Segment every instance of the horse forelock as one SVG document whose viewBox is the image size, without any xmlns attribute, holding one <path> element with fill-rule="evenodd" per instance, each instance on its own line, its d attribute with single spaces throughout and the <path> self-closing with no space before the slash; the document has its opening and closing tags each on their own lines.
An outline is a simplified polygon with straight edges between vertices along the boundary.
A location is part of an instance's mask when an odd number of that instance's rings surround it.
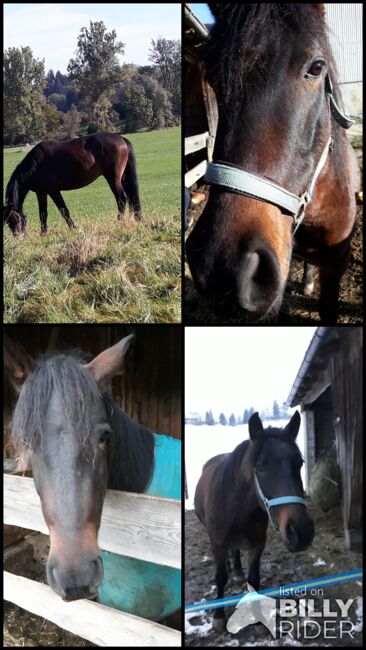
<svg viewBox="0 0 366 650">
<path fill-rule="evenodd" d="M 103 400 L 94 378 L 81 366 L 84 360 L 80 355 L 58 354 L 60 355 L 43 355 L 21 389 L 14 413 L 12 425 L 12 439 L 17 447 L 34 450 L 42 446 L 42 442 L 47 434 L 47 410 L 51 396 L 55 390 L 57 399 L 68 426 L 78 438 L 84 454 L 88 456 L 94 452 L 96 443 L 93 435 L 93 414 L 97 400 Z"/>
<path fill-rule="evenodd" d="M 334 60 L 327 37 L 327 28 L 324 20 L 311 4 L 258 3 L 260 4 L 227 4 L 219 13 L 202 52 L 208 79 L 213 86 L 217 85 L 222 91 L 221 100 L 226 103 L 234 101 L 242 96 L 244 86 L 250 74 L 256 72 L 256 82 L 260 83 L 264 77 L 269 78 L 270 70 L 274 69 L 283 52 L 283 44 L 288 29 L 300 33 L 307 33 L 320 41 L 325 53 L 332 78 L 336 82 L 338 77 Z"/>
</svg>

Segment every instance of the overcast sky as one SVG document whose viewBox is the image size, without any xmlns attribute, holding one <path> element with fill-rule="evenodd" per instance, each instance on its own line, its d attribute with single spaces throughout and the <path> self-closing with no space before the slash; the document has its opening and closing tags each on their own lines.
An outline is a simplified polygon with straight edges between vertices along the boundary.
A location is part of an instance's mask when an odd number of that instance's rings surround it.
<svg viewBox="0 0 366 650">
<path fill-rule="evenodd" d="M 89 21 L 103 20 L 108 30 L 115 29 L 117 33 L 117 39 L 125 43 L 125 54 L 120 59 L 120 63 L 134 63 L 138 65 L 149 65 L 148 54 L 152 39 L 162 36 L 168 39 L 181 39 L 181 5 L 177 3 L 158 4 L 130 3 L 123 4 L 79 3 L 52 4 L 44 3 L 35 4 L 15 3 L 4 3 L 4 48 L 30 46 L 36 59 L 45 59 L 46 72 L 50 69 L 66 72 L 68 61 L 74 56 L 81 27 L 89 25 Z"/>
<path fill-rule="evenodd" d="M 204 415 L 207 409 L 212 409 L 216 418 L 221 411 L 227 413 L 242 414 L 244 409 L 251 406 L 258 410 L 272 406 L 275 398 L 281 405 L 287 398 L 308 346 L 316 328 L 310 327 L 186 327 L 185 331 L 185 402 L 186 414 L 190 411 L 197 411 Z"/>
</svg>

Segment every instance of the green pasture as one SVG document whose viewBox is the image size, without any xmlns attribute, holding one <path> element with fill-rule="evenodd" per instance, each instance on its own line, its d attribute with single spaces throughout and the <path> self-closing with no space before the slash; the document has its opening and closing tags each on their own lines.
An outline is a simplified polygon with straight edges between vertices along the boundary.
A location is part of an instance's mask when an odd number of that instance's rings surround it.
<svg viewBox="0 0 366 650">
<path fill-rule="evenodd" d="M 24 204 L 24 212 L 28 215 L 27 235 L 14 238 L 5 226 L 4 263 L 5 322 L 71 323 L 78 322 L 179 322 L 181 316 L 181 159 L 180 128 L 126 135 L 132 142 L 136 154 L 142 210 L 145 219 L 138 224 L 126 213 L 124 221 L 117 221 L 117 205 L 104 177 L 77 191 L 62 192 L 77 229 L 70 231 L 52 201 L 48 198 L 48 236 L 41 237 L 36 195 L 29 193 Z M 4 151 L 4 184 L 5 188 L 13 170 L 29 150 L 17 147 Z"/>
</svg>

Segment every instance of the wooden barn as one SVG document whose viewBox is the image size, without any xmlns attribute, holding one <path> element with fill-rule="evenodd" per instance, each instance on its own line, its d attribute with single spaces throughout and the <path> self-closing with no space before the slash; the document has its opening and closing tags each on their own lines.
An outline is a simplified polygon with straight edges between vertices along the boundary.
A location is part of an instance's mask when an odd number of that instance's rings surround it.
<svg viewBox="0 0 366 650">
<path fill-rule="evenodd" d="M 218 119 L 217 105 L 214 92 L 205 80 L 203 67 L 200 52 L 205 39 L 208 34 L 208 30 L 193 13 L 189 5 L 185 3 L 184 8 L 184 126 L 185 148 L 185 187 L 189 188 L 200 180 L 206 172 L 207 162 L 211 161 L 213 151 Z"/>
<path fill-rule="evenodd" d="M 340 470 L 341 480 L 343 521 L 346 545 L 352 550 L 360 552 L 362 545 L 362 416 L 363 393 L 362 358 L 363 336 L 362 328 L 357 326 L 348 327 L 319 327 L 315 333 L 306 353 L 287 400 L 287 404 L 292 407 L 300 405 L 305 426 L 305 466 L 308 484 L 315 463 L 323 451 L 337 460 Z"/>
<path fill-rule="evenodd" d="M 66 603 L 46 584 L 24 576 L 33 560 L 32 544 L 22 540 L 26 534 L 35 531 L 48 535 L 48 530 L 42 513 L 40 500 L 30 473 L 14 473 L 14 453 L 5 434 L 4 485 L 5 561 L 4 584 L 4 596 L 5 600 L 97 645 L 113 647 L 132 646 L 181 646 L 181 633 L 168 625 L 180 626 L 173 620 L 164 625 L 141 615 L 137 616 L 104 604 L 85 599 Z M 135 340 L 126 357 L 124 375 L 113 379 L 113 396 L 116 403 L 131 417 L 148 427 L 151 431 L 181 439 L 181 374 L 182 358 L 181 329 L 173 326 L 124 326 L 66 325 L 22 326 L 6 327 L 6 337 L 19 344 L 34 360 L 41 354 L 74 349 L 84 353 L 86 362 L 130 333 L 135 333 Z M 104 502 L 98 541 L 101 551 L 112 556 L 143 561 L 166 570 L 177 571 L 180 577 L 181 555 L 181 501 L 177 498 L 166 498 L 107 489 Z M 5 374 L 4 389 L 4 430 L 7 435 L 16 399 L 14 387 Z"/>
</svg>

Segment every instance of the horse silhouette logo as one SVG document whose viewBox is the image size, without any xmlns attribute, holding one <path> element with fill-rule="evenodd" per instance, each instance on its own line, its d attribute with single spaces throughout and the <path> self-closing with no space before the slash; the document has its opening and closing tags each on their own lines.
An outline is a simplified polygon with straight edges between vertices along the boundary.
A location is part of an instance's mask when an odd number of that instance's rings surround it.
<svg viewBox="0 0 366 650">
<path fill-rule="evenodd" d="M 247 582 L 248 589 L 248 593 L 243 596 L 238 603 L 235 610 L 229 619 L 226 626 L 229 633 L 235 634 L 247 626 L 260 622 L 267 628 L 274 638 L 276 637 L 276 599 L 267 597 L 260 594 L 258 599 L 253 599 L 253 594 L 257 593 L 255 589 Z"/>
</svg>

